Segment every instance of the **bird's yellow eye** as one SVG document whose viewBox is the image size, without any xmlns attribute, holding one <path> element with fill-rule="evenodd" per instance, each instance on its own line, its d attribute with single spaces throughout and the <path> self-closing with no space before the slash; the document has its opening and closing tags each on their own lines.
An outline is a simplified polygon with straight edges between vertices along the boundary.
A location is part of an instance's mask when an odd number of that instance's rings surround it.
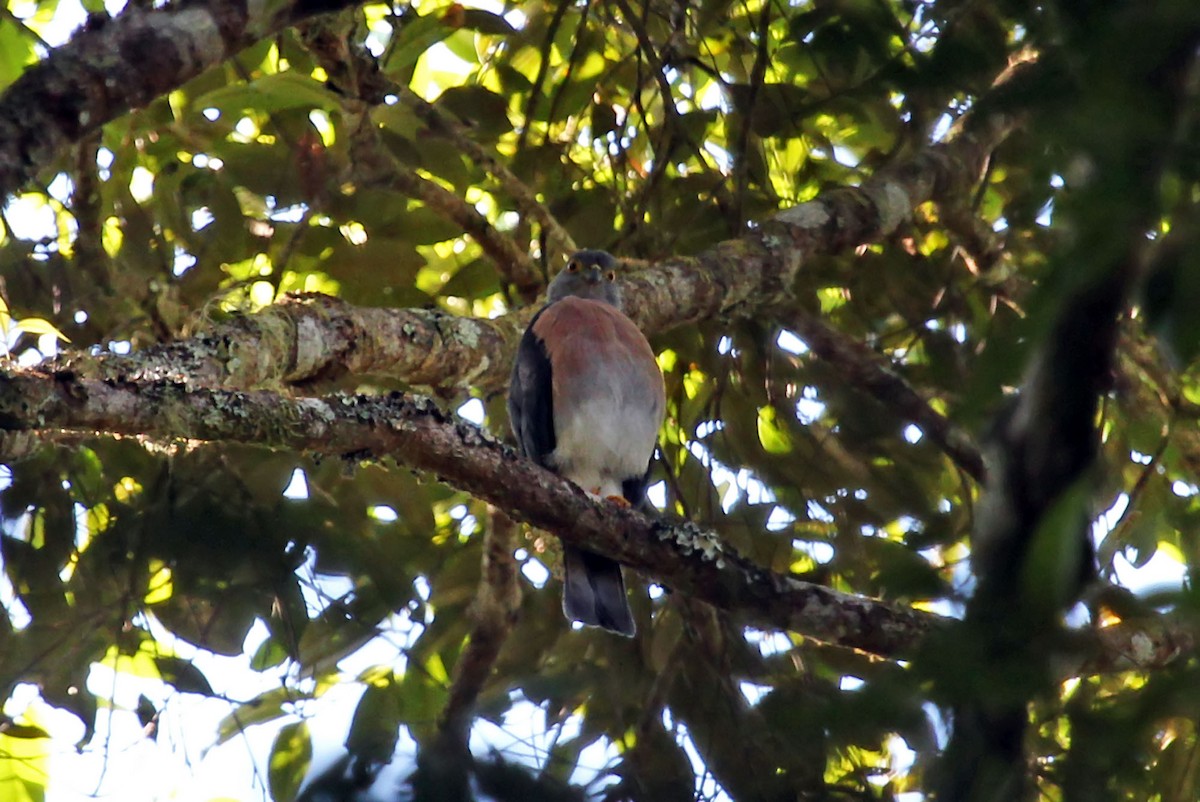
<svg viewBox="0 0 1200 802">
<path fill-rule="evenodd" d="M 579 263 L 575 261 L 572 261 L 568 263 L 566 270 L 573 273 L 578 271 L 579 267 Z"/>
<path fill-rule="evenodd" d="M 616 277 L 616 272 L 613 270 L 609 270 L 606 275 L 607 280 L 611 282 L 615 281 Z"/>
</svg>

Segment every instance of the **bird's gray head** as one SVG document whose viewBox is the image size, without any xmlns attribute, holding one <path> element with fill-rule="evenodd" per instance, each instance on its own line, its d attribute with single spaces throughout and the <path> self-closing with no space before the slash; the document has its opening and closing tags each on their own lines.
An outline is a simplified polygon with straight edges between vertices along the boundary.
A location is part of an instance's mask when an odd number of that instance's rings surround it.
<svg viewBox="0 0 1200 802">
<path fill-rule="evenodd" d="M 552 302 L 571 296 L 594 300 L 609 304 L 620 309 L 622 305 L 621 293 L 616 281 L 617 259 L 607 252 L 598 250 L 583 250 L 572 255 L 566 268 L 558 274 L 550 284 L 548 290 L 548 301 Z"/>
</svg>

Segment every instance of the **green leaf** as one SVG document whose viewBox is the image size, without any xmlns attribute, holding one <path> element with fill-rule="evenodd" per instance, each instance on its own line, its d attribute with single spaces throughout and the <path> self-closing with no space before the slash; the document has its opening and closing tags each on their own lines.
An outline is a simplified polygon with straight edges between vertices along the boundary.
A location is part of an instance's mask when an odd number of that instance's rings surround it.
<svg viewBox="0 0 1200 802">
<path fill-rule="evenodd" d="M 174 656 L 164 656 L 160 655 L 153 658 L 163 680 L 167 682 L 182 692 L 196 693 L 208 696 L 213 696 L 213 690 L 207 679 L 202 672 L 189 662 Z"/>
<path fill-rule="evenodd" d="M 154 644 L 148 640 L 144 640 L 130 653 L 123 652 L 120 646 L 116 644 L 110 646 L 108 652 L 100 663 L 118 673 L 142 679 L 157 680 L 163 678 L 156 663 L 159 658 L 154 654 Z"/>
<path fill-rule="evenodd" d="M 1200 241 L 1200 236 L 1191 236 L 1186 243 L 1172 242 L 1158 258 L 1153 271 L 1146 279 L 1143 291 L 1148 328 L 1154 332 L 1177 367 L 1188 366 L 1200 353 L 1200 317 L 1194 313 L 1200 301 L 1200 258 L 1197 254 L 1197 245 Z"/>
<path fill-rule="evenodd" d="M 273 637 L 268 637 L 259 646 L 252 657 L 250 663 L 251 668 L 256 671 L 263 671 L 279 665 L 289 656 L 286 648 L 277 640 Z"/>
<path fill-rule="evenodd" d="M 259 611 L 247 597 L 238 597 L 231 594 L 219 600 L 204 598 L 198 595 L 189 597 L 179 593 L 178 588 L 171 598 L 155 606 L 155 614 L 177 635 L 196 645 L 224 655 L 240 655 L 247 633 L 253 625 Z"/>
<path fill-rule="evenodd" d="M 426 15 L 407 18 L 396 39 L 385 67 L 389 75 L 406 79 L 411 77 L 410 71 L 429 48 L 451 35 L 455 29 L 444 24 L 441 16 L 436 11 Z"/>
<path fill-rule="evenodd" d="M 368 685 L 357 706 L 345 744 L 351 753 L 362 760 L 372 763 L 383 764 L 390 761 L 397 744 L 402 717 L 400 686 L 395 681 L 394 674 L 384 679 Z"/>
<path fill-rule="evenodd" d="M 946 595 L 950 589 L 935 568 L 923 557 L 910 548 L 894 541 L 879 537 L 865 538 L 864 546 L 878 567 L 874 572 L 874 579 L 877 584 L 879 594 L 885 598 L 900 598 L 908 601 L 935 598 Z"/>
<path fill-rule="evenodd" d="M 466 9 L 463 14 L 462 27 L 482 33 L 496 35 L 508 35 L 516 32 L 513 26 L 501 16 L 491 12 L 480 9 Z"/>
<path fill-rule="evenodd" d="M 1085 476 L 1066 488 L 1051 505 L 1038 524 L 1033 536 L 1021 575 L 1021 597 L 1030 610 L 1044 616 L 1052 616 L 1069 602 L 1077 586 L 1084 546 L 1083 539 L 1086 535 L 1087 513 L 1092 491 L 1091 476 Z"/>
<path fill-rule="evenodd" d="M 329 615 L 327 610 L 327 617 L 312 621 L 306 628 L 300 639 L 298 661 L 310 676 L 319 676 L 334 669 L 338 661 L 362 647 L 379 633 L 374 627 L 367 626 L 350 617 L 339 620 L 337 615 Z"/>
<path fill-rule="evenodd" d="M 476 259 L 458 270 L 440 290 L 440 295 L 463 297 L 469 299 L 478 299 L 499 291 L 500 287 L 497 273 L 493 264 L 483 259 Z"/>
<path fill-rule="evenodd" d="M 32 37 L 7 19 L 0 23 L 0 89 L 6 87 L 17 79 L 28 65 L 36 61 Z"/>
<path fill-rule="evenodd" d="M 35 722 L 25 725 L 19 725 L 23 731 L 14 733 L 11 726 L 0 730 L 0 798 L 6 802 L 44 802 L 52 741 Z"/>
<path fill-rule="evenodd" d="M 404 722 L 420 737 L 431 736 L 436 730 L 437 719 L 447 699 L 448 691 L 444 684 L 433 679 L 427 671 L 410 667 L 399 686 L 401 707 Z"/>
<path fill-rule="evenodd" d="M 471 126 L 474 134 L 477 138 L 493 141 L 513 128 L 508 115 L 509 99 L 482 86 L 467 86 L 465 87 L 452 87 L 443 92 L 436 101 L 438 107 L 448 110 Z"/>
<path fill-rule="evenodd" d="M 238 706 L 236 710 L 229 714 L 218 724 L 216 745 L 220 745 L 241 734 L 249 727 L 274 720 L 289 713 L 283 706 L 314 698 L 313 694 L 300 692 L 288 687 L 280 687 L 265 692 L 251 700 Z"/>
<path fill-rule="evenodd" d="M 297 793 L 309 770 L 312 758 L 312 744 L 307 722 L 301 721 L 288 724 L 281 728 L 272 745 L 269 761 L 268 781 L 272 799 L 276 802 L 290 802 L 296 798 Z"/>
<path fill-rule="evenodd" d="M 245 84 L 230 85 L 213 91 L 195 99 L 191 106 L 198 110 L 215 108 L 225 112 L 237 114 L 249 110 L 274 112 L 294 108 L 315 108 L 333 111 L 340 108 L 339 98 L 319 82 L 309 76 L 293 71 L 287 71 L 263 76 Z"/>
<path fill-rule="evenodd" d="M 63 333 L 47 320 L 39 318 L 24 318 L 16 322 L 15 327 L 24 332 L 38 336 L 48 334 L 52 334 L 60 340 L 66 342 L 70 341 Z"/>
<path fill-rule="evenodd" d="M 756 92 L 751 86 L 743 84 L 731 84 L 729 89 L 734 106 L 741 115 L 751 111 L 751 127 L 758 136 L 774 136 L 798 133 L 800 125 L 810 110 L 811 98 L 807 90 L 794 84 L 773 83 L 759 86 Z"/>
<path fill-rule="evenodd" d="M 769 406 L 765 406 L 758 409 L 758 436 L 763 449 L 769 454 L 788 454 L 794 449 L 791 437 L 787 430 L 777 425 L 776 412 L 774 408 Z"/>
<path fill-rule="evenodd" d="M 566 783 L 576 769 L 581 751 L 596 741 L 596 736 L 589 737 L 579 736 L 579 737 L 563 739 L 554 744 L 546 758 L 544 773 L 548 776 L 556 778 L 561 782 Z"/>
</svg>

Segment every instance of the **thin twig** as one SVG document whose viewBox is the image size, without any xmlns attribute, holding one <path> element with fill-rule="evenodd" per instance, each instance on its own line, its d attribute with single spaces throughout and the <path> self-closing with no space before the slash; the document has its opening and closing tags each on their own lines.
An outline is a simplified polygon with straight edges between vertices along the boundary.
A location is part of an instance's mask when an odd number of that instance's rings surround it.
<svg viewBox="0 0 1200 802">
<path fill-rule="evenodd" d="M 522 127 L 518 133 L 516 152 L 524 151 L 530 130 L 530 123 L 534 117 L 538 101 L 543 98 L 542 88 L 548 74 L 551 53 L 556 36 L 566 12 L 573 4 L 565 2 L 558 3 L 552 16 L 539 55 L 539 67 L 525 104 Z M 591 2 L 585 5 L 579 25 L 581 27 L 586 23 L 587 13 Z"/>
<path fill-rule="evenodd" d="M 513 553 L 519 526 L 502 509 L 492 507 L 489 524 L 484 532 L 481 565 L 481 580 L 469 611 L 473 624 L 467 645 L 456 663 L 447 701 L 439 723 L 440 730 L 463 750 L 467 749 L 470 725 L 477 699 L 492 671 L 493 666 L 515 622 L 521 599 L 521 590 L 517 579 L 518 565 Z"/>
<path fill-rule="evenodd" d="M 360 123 L 352 129 L 350 146 L 354 154 L 354 168 L 360 181 L 365 184 L 385 185 L 423 202 L 428 208 L 460 226 L 465 234 L 473 238 L 496 265 L 504 279 L 521 288 L 541 285 L 541 274 L 533 260 L 507 235 L 496 228 L 476 209 L 454 193 L 399 162 L 383 144 L 377 128 L 363 109 L 355 110 L 349 108 L 359 102 L 347 101 L 348 112 L 361 114 Z"/>
<path fill-rule="evenodd" d="M 533 191 L 512 172 L 507 165 L 469 136 L 462 125 L 406 87 L 397 87 L 397 96 L 419 116 L 435 133 L 448 137 L 473 162 L 483 168 L 494 177 L 506 194 L 510 196 L 520 214 L 537 222 L 543 229 L 554 255 L 566 256 L 579 249 L 572 237 L 549 211 L 536 197 Z"/>
<path fill-rule="evenodd" d="M 802 310 L 794 310 L 785 317 L 784 324 L 798 333 L 815 355 L 837 366 L 841 374 L 853 385 L 868 393 L 902 417 L 917 425 L 960 468 L 977 481 L 983 481 L 985 474 L 984 462 L 978 447 L 970 436 L 937 411 L 882 357 L 861 343 L 850 339 L 816 316 Z"/>
<path fill-rule="evenodd" d="M 734 193 L 735 213 L 734 222 L 737 234 L 744 230 L 746 223 L 743 212 L 746 192 L 748 191 L 749 167 L 747 156 L 755 108 L 765 77 L 769 56 L 768 47 L 771 3 L 764 3 L 761 12 L 755 60 L 751 72 L 749 86 L 749 93 L 733 155 L 735 160 L 734 173 Z"/>
</svg>

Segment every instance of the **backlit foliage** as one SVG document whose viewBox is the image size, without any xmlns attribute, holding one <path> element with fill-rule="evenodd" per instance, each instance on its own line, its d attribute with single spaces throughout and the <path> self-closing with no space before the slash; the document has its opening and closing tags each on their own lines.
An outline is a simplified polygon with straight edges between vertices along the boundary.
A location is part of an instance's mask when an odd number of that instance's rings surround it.
<svg viewBox="0 0 1200 802">
<path fill-rule="evenodd" d="M 1156 53 L 1155 30 L 1198 23 L 1187 3 L 1097 4 L 895 0 L 526 2 L 368 4 L 256 43 L 225 64 L 104 127 L 2 208 L 0 332 L 11 355 L 27 364 L 66 348 L 123 351 L 181 338 L 299 292 L 330 293 L 360 306 L 427 307 L 486 318 L 525 306 L 565 257 L 541 223 L 517 212 L 513 181 L 527 187 L 578 244 L 649 262 L 698 253 L 836 185 L 855 185 L 945 137 L 958 118 L 998 107 L 1025 118 L 976 182 L 939 205 L 925 204 L 888 240 L 843 256 L 809 258 L 791 290 L 794 303 L 878 356 L 963 429 L 979 434 L 1022 372 L 1062 299 L 1089 269 L 1060 260 L 1088 206 L 1122 199 L 1088 192 L 1090 177 L 1049 107 L 1071 94 L 1044 74 L 1036 85 L 991 89 L 1008 64 L 1037 55 L 1068 76 L 1104 45 L 1115 62 Z M 198 749 L 251 751 L 240 787 L 282 800 L 295 798 L 308 771 L 344 741 L 353 764 L 368 774 L 393 761 L 399 784 L 435 732 L 468 631 L 489 509 L 469 496 L 406 470 L 240 447 L 74 436 L 53 441 L 4 469 L 0 686 L 11 722 L 0 727 L 0 799 L 32 799 L 71 780 L 45 774 L 49 754 L 69 765 L 74 740 L 115 762 L 172 753 L 174 772 L 143 781 L 159 795 L 214 781 Z M 502 749 L 476 780 L 501 799 L 574 792 L 644 799 L 923 799 L 944 737 L 936 654 L 914 668 L 784 633 L 747 630 L 737 619 L 635 580 L 636 641 L 571 629 L 559 613 L 555 538 L 523 531 L 518 550 L 524 593 L 518 620 L 480 702 L 475 747 Z M 840 365 L 815 358 L 784 307 L 743 319 L 699 321 L 654 338 L 669 397 L 653 494 L 669 512 L 709 527 L 758 564 L 846 591 L 955 615 L 970 586 L 967 543 L 981 487 L 900 412 L 867 392 Z M 1103 463 L 1094 500 L 1101 574 L 1159 559 L 1170 591 L 1131 611 L 1150 616 L 1157 605 L 1193 619 L 1195 598 L 1178 583 L 1200 556 L 1199 459 L 1195 248 L 1151 277 L 1124 329 L 1113 392 L 1102 403 Z M 1031 707 L 1033 770 L 1046 799 L 1194 799 L 1200 793 L 1195 662 L 1185 659 L 1163 673 L 1083 676 Z M 1095 127 L 1126 116 L 1171 130 L 1157 232 L 1196 224 L 1195 85 L 1191 115 L 1147 101 L 1117 74 Z M 81 16 L 66 0 L 27 0 L 0 14 L 0 89 L 43 58 Z M 531 261 L 525 278 L 463 232 L 462 213 L 476 213 Z M 511 175 L 470 156 L 422 113 L 424 98 Z M 501 436 L 508 431 L 501 394 L 482 393 L 462 411 Z M 346 376 L 338 388 L 369 393 L 399 386 L 387 377 Z M 335 735 L 325 737 L 323 696 L 343 700 Z M 432 387 L 449 408 L 461 408 L 467 393 Z M 1085 200 L 1064 218 L 1057 207 L 1074 190 Z"/>
</svg>

